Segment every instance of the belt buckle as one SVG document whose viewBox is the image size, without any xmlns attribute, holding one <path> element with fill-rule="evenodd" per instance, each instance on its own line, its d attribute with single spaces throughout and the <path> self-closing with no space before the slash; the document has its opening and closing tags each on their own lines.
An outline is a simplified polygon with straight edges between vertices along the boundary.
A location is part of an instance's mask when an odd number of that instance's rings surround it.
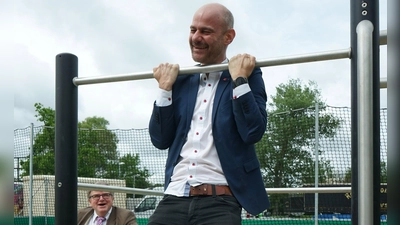
<svg viewBox="0 0 400 225">
<path fill-rule="evenodd" d="M 207 195 L 207 193 L 208 185 L 201 185 L 199 189 L 202 188 L 203 188 L 203 195 Z"/>
</svg>

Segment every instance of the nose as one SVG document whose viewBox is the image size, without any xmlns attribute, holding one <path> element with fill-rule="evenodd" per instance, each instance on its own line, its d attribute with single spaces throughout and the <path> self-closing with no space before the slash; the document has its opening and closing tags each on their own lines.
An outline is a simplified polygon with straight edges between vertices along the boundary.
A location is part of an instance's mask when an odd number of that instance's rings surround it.
<svg viewBox="0 0 400 225">
<path fill-rule="evenodd" d="M 192 41 L 195 42 L 201 41 L 201 35 L 199 31 L 194 31 L 196 32 L 192 32 L 190 36 Z"/>
</svg>

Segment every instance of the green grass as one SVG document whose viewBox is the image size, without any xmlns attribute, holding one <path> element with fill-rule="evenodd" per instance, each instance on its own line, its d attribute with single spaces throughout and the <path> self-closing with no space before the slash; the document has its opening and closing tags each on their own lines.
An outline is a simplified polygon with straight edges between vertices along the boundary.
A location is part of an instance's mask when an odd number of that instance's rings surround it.
<svg viewBox="0 0 400 225">
<path fill-rule="evenodd" d="M 306 219 L 292 219 L 288 218 L 284 219 L 270 219 L 266 220 L 260 219 L 248 219 L 242 220 L 242 225 L 315 225 L 314 221 L 309 219 L 305 220 Z M 55 221 L 54 217 L 45 217 L 33 217 L 32 222 L 33 225 L 54 225 Z M 319 220 L 318 225 L 351 225 L 351 221 L 345 221 L 323 220 Z M 14 217 L 14 225 L 29 225 L 29 217 Z M 141 218 L 137 218 L 138 225 L 147 225 L 149 219 Z M 381 222 L 380 225 L 387 225 L 387 222 Z"/>
</svg>

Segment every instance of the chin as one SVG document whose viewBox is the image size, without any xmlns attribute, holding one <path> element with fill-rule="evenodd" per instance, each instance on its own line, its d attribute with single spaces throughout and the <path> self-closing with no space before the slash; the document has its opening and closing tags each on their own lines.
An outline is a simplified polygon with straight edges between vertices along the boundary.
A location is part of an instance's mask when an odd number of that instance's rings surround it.
<svg viewBox="0 0 400 225">
<path fill-rule="evenodd" d="M 202 63 L 203 60 L 204 62 L 203 57 L 198 57 L 197 55 L 197 57 L 194 55 L 192 55 L 192 57 L 195 62 Z"/>
</svg>

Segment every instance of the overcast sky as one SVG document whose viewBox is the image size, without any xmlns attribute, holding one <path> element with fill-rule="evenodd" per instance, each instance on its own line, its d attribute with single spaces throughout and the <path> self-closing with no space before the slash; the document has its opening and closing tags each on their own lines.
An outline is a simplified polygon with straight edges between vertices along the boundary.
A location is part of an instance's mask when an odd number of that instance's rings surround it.
<svg viewBox="0 0 400 225">
<path fill-rule="evenodd" d="M 235 18 L 236 38 L 228 49 L 228 58 L 240 53 L 249 53 L 261 59 L 350 48 L 350 4 L 348 0 L 285 0 L 281 1 L 219 0 L 213 1 L 199 0 L 195 1 L 179 0 L 116 0 L 58 1 L 50 0 L 28 1 L 17 0 L 10 2 L 12 10 L 2 13 L 2 18 L 13 18 L 13 23 L 1 23 L 14 32 L 2 34 L 6 40 L 0 43 L 2 51 L 7 52 L 7 61 L 1 60 L 3 73 L 14 78 L 14 129 L 27 127 L 31 124 L 43 125 L 35 119 L 34 103 L 40 102 L 46 107 L 55 108 L 55 56 L 60 53 L 68 52 L 76 55 L 79 61 L 79 77 L 97 76 L 148 71 L 163 62 L 179 63 L 181 67 L 193 66 L 194 62 L 191 57 L 188 41 L 189 30 L 194 12 L 205 3 L 216 2 L 222 3 L 231 10 Z M 158 87 L 154 79 L 79 86 L 79 120 L 92 116 L 105 117 L 110 123 L 109 128 L 127 129 L 132 128 L 147 128 L 152 106 Z M 285 83 L 291 78 L 299 78 L 305 82 L 311 80 L 317 83 L 327 104 L 331 106 L 350 106 L 350 59 L 263 68 L 264 78 L 268 96 L 275 94 L 275 89 L 280 83 Z M 387 30 L 387 0 L 380 0 L 380 30 Z M 386 77 L 386 46 L 381 46 L 381 77 Z M 386 90 L 381 90 L 381 106 L 386 107 Z"/>
</svg>

